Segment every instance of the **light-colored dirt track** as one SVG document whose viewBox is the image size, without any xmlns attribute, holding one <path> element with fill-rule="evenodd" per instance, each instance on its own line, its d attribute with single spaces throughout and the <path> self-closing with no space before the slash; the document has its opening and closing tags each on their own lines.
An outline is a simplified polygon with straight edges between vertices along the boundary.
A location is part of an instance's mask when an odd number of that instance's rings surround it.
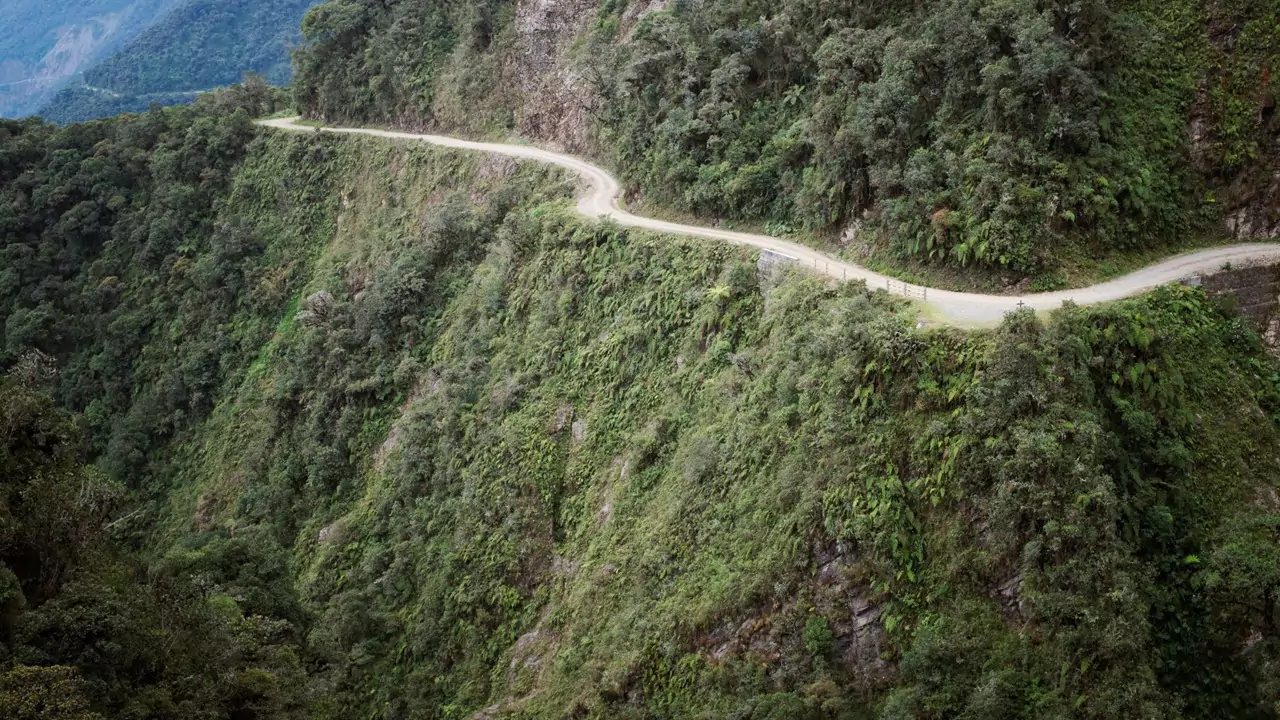
<svg viewBox="0 0 1280 720">
<path fill-rule="evenodd" d="M 591 218 L 608 218 L 619 225 L 751 246 L 782 256 L 835 279 L 864 280 L 868 286 L 915 299 L 922 304 L 930 321 L 965 327 L 988 326 L 998 323 L 1004 314 L 1022 305 L 1041 311 L 1059 308 L 1065 300 L 1085 305 L 1129 297 L 1161 285 L 1222 267 L 1226 263 L 1240 264 L 1280 259 L 1280 243 L 1257 243 L 1218 247 L 1179 255 L 1121 277 L 1086 288 L 1018 296 L 990 295 L 949 291 L 912 285 L 832 257 L 804 245 L 773 237 L 663 221 L 630 214 L 618 206 L 621 185 L 605 170 L 575 157 L 530 146 L 467 141 L 450 137 L 370 129 L 325 127 L 324 132 L 367 135 L 391 139 L 425 142 L 441 146 L 535 160 L 563 167 L 583 176 L 590 188 L 578 199 L 578 211 Z M 263 126 L 294 132 L 316 132 L 317 128 L 297 124 L 298 117 L 260 121 Z"/>
</svg>

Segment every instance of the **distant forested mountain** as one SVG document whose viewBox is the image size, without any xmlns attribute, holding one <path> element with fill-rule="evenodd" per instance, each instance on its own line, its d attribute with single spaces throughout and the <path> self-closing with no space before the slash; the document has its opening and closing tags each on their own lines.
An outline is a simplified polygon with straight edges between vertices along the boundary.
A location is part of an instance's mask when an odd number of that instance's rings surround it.
<svg viewBox="0 0 1280 720">
<path fill-rule="evenodd" d="M 118 49 L 179 4 L 181 0 L 5 0 L 0 5 L 0 27 L 5 29 L 0 35 L 0 116 L 17 117 L 33 113 L 80 72 Z"/>
<path fill-rule="evenodd" d="M 76 83 L 58 92 L 49 103 L 38 112 L 42 117 L 54 122 L 64 124 L 114 116 L 123 113 L 137 113 L 146 111 L 153 105 L 164 107 L 191 102 L 198 94 L 197 92 L 178 92 L 134 95 L 118 93 L 107 89 L 94 87 L 83 83 Z"/>
<path fill-rule="evenodd" d="M 290 77 L 289 50 L 298 38 L 302 15 L 317 0 L 189 0 L 181 4 L 117 52 L 83 74 L 83 81 L 66 88 L 42 109 L 40 115 L 59 122 L 70 122 L 134 111 L 142 111 L 154 103 L 168 105 L 191 101 L 196 92 L 237 82 L 245 72 L 259 73 L 275 84 L 287 83 Z"/>
<path fill-rule="evenodd" d="M 278 82 L 287 81 L 290 75 L 288 48 L 298 39 L 301 17 L 316 0 L 191 0 L 170 14 L 115 55 L 86 73 L 89 84 L 138 94 L 203 89 L 236 82 L 244 71 L 251 70 Z"/>
</svg>

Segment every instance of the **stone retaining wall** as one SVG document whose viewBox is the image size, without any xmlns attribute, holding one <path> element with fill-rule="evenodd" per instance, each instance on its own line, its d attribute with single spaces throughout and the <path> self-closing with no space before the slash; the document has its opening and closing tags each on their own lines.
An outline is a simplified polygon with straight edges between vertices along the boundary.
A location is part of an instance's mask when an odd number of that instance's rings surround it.
<svg viewBox="0 0 1280 720">
<path fill-rule="evenodd" d="M 1202 287 L 1208 295 L 1232 303 L 1242 315 L 1250 320 L 1273 348 L 1280 347 L 1280 265 L 1271 264 L 1232 268 L 1228 267 L 1213 273 L 1194 277 L 1184 282 L 1190 285 Z"/>
</svg>

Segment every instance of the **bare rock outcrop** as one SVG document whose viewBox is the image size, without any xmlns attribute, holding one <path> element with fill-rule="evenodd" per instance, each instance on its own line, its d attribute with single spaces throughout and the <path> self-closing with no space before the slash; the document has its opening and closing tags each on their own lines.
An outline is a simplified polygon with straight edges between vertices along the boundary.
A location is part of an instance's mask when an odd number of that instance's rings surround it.
<svg viewBox="0 0 1280 720">
<path fill-rule="evenodd" d="M 517 5 L 515 24 L 518 45 L 508 72 L 516 79 L 518 88 L 524 100 L 517 112 L 517 133 L 574 152 L 583 152 L 587 149 L 589 122 L 596 106 L 595 92 L 585 70 L 570 57 L 571 44 L 582 34 L 596 14 L 596 2 L 592 0 L 524 0 Z"/>
</svg>

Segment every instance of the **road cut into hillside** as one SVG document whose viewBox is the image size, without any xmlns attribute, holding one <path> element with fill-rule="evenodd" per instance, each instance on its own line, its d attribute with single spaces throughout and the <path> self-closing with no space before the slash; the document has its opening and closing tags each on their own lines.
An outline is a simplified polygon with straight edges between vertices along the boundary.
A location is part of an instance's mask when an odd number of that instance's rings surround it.
<svg viewBox="0 0 1280 720">
<path fill-rule="evenodd" d="M 263 126 L 291 132 L 327 132 L 373 136 L 395 140 L 424 142 L 439 146 L 502 155 L 552 164 L 573 171 L 586 181 L 588 189 L 578 197 L 577 209 L 586 217 L 610 220 L 620 226 L 645 229 L 663 233 L 704 238 L 759 248 L 838 280 L 863 280 L 870 289 L 881 289 L 919 302 L 929 322 L 965 327 L 980 327 L 997 325 L 1007 313 L 1023 306 L 1042 312 L 1058 308 L 1068 301 L 1084 306 L 1133 296 L 1164 284 L 1215 271 L 1227 265 L 1280 261 L 1280 243 L 1253 243 L 1216 247 L 1178 255 L 1123 276 L 1085 288 L 1020 295 L 995 295 L 950 291 L 910 284 L 782 238 L 666 221 L 631 214 L 620 207 L 621 184 L 606 170 L 573 156 L 526 145 L 469 141 L 446 136 L 362 128 L 318 127 L 298 124 L 298 117 L 261 120 Z"/>
</svg>

